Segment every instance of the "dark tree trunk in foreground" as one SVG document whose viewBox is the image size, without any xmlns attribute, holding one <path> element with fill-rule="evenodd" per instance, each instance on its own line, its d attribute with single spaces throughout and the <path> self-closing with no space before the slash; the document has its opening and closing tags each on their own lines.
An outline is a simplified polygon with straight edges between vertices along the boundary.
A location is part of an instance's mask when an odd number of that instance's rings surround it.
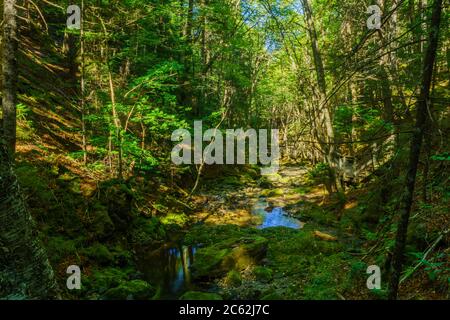
<svg viewBox="0 0 450 320">
<path fill-rule="evenodd" d="M 389 289 L 389 299 L 396 299 L 397 297 L 400 276 L 401 276 L 408 225 L 413 198 L 417 170 L 424 133 L 428 116 L 429 101 L 433 70 L 438 44 L 442 5 L 442 0 L 435 0 L 433 7 L 433 12 L 430 27 L 429 43 L 424 62 L 423 73 L 420 96 L 418 103 L 416 125 L 411 141 L 408 170 L 406 179 L 405 192 L 400 205 L 400 220 L 398 226 L 392 266 L 393 266 Z"/>
<path fill-rule="evenodd" d="M 41 299 L 54 298 L 56 294 L 56 286 L 53 271 L 50 265 L 45 251 L 39 241 L 33 220 L 25 205 L 18 183 L 17 178 L 13 170 L 13 160 L 15 148 L 16 134 L 17 72 L 17 30 L 15 0 L 4 0 L 4 29 L 2 62 L 3 72 L 3 98 L 2 102 L 3 112 L 3 133 L 0 139 L 0 299 Z"/>
<path fill-rule="evenodd" d="M 15 0 L 4 0 L 3 15 L 3 51 L 2 55 L 3 83 L 2 112 L 3 110 L 3 128 L 4 138 L 8 151 L 12 155 L 14 154 L 16 141 L 16 124 L 17 84 L 17 49 L 18 45 L 17 34 L 17 24 L 16 17 Z"/>
<path fill-rule="evenodd" d="M 0 299 L 46 299 L 55 297 L 56 285 L 53 272 L 44 249 L 39 241 L 34 222 L 25 205 L 11 161 L 5 145 L 0 142 Z"/>
</svg>

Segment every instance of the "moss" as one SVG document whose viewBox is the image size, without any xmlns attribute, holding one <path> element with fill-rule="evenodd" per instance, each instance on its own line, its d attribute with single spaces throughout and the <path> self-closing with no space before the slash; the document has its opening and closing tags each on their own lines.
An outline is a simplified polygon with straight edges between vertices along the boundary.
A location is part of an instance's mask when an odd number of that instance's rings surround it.
<svg viewBox="0 0 450 320">
<path fill-rule="evenodd" d="M 239 270 L 245 270 L 248 266 L 257 264 L 261 260 L 266 256 L 268 245 L 268 239 L 261 237 L 256 237 L 254 238 L 241 239 L 241 243 L 231 251 L 231 253 L 225 257 L 222 266 L 228 270 L 232 268 Z"/>
<path fill-rule="evenodd" d="M 165 216 L 161 218 L 161 223 L 168 226 L 173 228 L 174 227 L 184 228 L 187 224 L 189 220 L 188 216 L 184 214 L 172 213 L 170 213 Z"/>
<path fill-rule="evenodd" d="M 273 187 L 273 185 L 271 181 L 265 176 L 264 176 L 259 179 L 258 184 L 259 187 L 265 189 L 269 189 Z"/>
<path fill-rule="evenodd" d="M 99 243 L 96 243 L 90 247 L 85 249 L 84 252 L 93 262 L 96 262 L 102 265 L 107 265 L 113 262 L 114 258 L 113 255 L 108 248 L 104 245 Z"/>
<path fill-rule="evenodd" d="M 229 186 L 233 186 L 237 187 L 241 186 L 245 184 L 245 181 L 242 181 L 239 176 L 228 176 L 221 179 L 221 183 L 224 185 Z"/>
<path fill-rule="evenodd" d="M 55 236 L 57 237 L 52 237 L 47 241 L 46 246 L 49 258 L 53 262 L 57 263 L 64 259 L 78 255 L 78 249 L 80 246 L 80 240 L 67 239 L 60 236 Z"/>
<path fill-rule="evenodd" d="M 42 174 L 40 169 L 31 166 L 27 164 L 19 164 L 15 170 L 17 176 L 21 187 L 25 189 L 27 194 L 32 194 L 36 201 L 40 207 L 44 207 L 49 206 L 55 201 L 55 197 L 51 190 L 48 186 L 48 182 Z"/>
<path fill-rule="evenodd" d="M 213 245 L 202 248 L 197 251 L 195 260 L 192 266 L 193 276 L 197 278 L 210 277 L 216 277 L 222 275 L 231 270 L 242 270 L 248 267 L 248 266 L 257 264 L 260 260 L 264 258 L 266 254 L 268 245 L 268 240 L 262 237 L 233 238 L 221 241 Z"/>
<path fill-rule="evenodd" d="M 118 286 L 114 288 L 107 290 L 104 295 L 103 298 L 107 300 L 148 300 L 152 298 L 156 291 L 150 284 L 145 281 L 141 280 L 130 280 L 122 283 Z"/>
<path fill-rule="evenodd" d="M 110 267 L 103 269 L 94 269 L 91 275 L 86 279 L 88 281 L 82 280 L 82 281 L 86 286 L 88 290 L 92 290 L 96 292 L 102 293 L 110 289 L 119 286 L 123 282 L 127 281 L 130 273 L 133 271 L 129 269 L 121 269 Z"/>
<path fill-rule="evenodd" d="M 272 292 L 264 295 L 259 299 L 262 300 L 284 300 L 283 298 L 280 294 L 276 292 Z"/>
<path fill-rule="evenodd" d="M 232 270 L 228 272 L 226 277 L 225 279 L 225 283 L 230 286 L 234 286 L 236 287 L 241 285 L 242 284 L 242 280 L 241 275 L 238 271 L 234 270 Z"/>
<path fill-rule="evenodd" d="M 324 210 L 321 208 L 313 205 L 308 208 L 306 208 L 301 212 L 301 216 L 303 220 L 311 220 L 316 223 L 318 224 L 325 225 L 334 225 L 337 221 L 337 215 L 331 211 Z"/>
<path fill-rule="evenodd" d="M 286 193 L 285 192 L 283 189 L 279 188 L 275 189 L 269 190 L 262 190 L 264 191 L 260 194 L 263 196 L 268 197 L 277 197 L 282 196 Z"/>
<path fill-rule="evenodd" d="M 166 231 L 160 220 L 156 218 L 151 218 L 139 217 L 134 220 L 128 233 L 130 241 L 134 243 L 145 244 L 149 243 L 155 240 L 160 240 L 166 238 Z"/>
<path fill-rule="evenodd" d="M 305 299 L 320 300 L 327 300 L 340 299 L 339 293 L 345 292 L 347 290 L 351 290 L 354 286 L 354 282 L 351 276 L 351 263 L 352 258 L 345 253 L 339 253 L 320 258 L 317 262 L 309 268 L 309 277 L 303 288 L 304 296 Z"/>
<path fill-rule="evenodd" d="M 190 291 L 188 292 L 187 292 L 180 297 L 180 300 L 201 300 L 205 301 L 210 300 L 223 300 L 221 296 L 217 294 L 213 293 L 202 292 L 194 291 Z"/>
<path fill-rule="evenodd" d="M 111 252 L 113 255 L 114 259 L 114 263 L 119 266 L 126 266 L 132 264 L 133 260 L 133 253 L 128 250 L 124 248 L 120 245 L 118 244 L 111 248 Z"/>
<path fill-rule="evenodd" d="M 94 239 L 103 239 L 107 237 L 111 236 L 115 229 L 114 223 L 112 221 L 108 213 L 108 209 L 104 206 L 96 202 L 91 210 L 92 219 L 90 224 L 89 229 Z"/>
<path fill-rule="evenodd" d="M 311 191 L 311 187 L 305 186 L 300 186 L 302 187 L 295 188 L 294 191 L 299 194 L 301 195 L 305 195 Z"/>
<path fill-rule="evenodd" d="M 260 266 L 258 266 L 253 269 L 253 274 L 256 278 L 258 281 L 265 282 L 270 282 L 273 278 L 273 270 L 269 268 Z"/>
<path fill-rule="evenodd" d="M 195 278 L 209 277 L 213 277 L 221 274 L 223 270 L 220 267 L 221 264 L 224 258 L 230 251 L 229 249 L 221 249 L 216 246 L 209 246 L 211 247 L 202 248 L 197 251 L 194 262 L 192 266 L 192 271 Z"/>
</svg>

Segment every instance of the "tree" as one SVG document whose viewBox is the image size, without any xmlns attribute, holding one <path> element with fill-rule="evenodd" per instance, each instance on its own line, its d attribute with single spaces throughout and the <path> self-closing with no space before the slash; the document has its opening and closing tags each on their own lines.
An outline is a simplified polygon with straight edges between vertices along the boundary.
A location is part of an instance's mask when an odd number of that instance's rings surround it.
<svg viewBox="0 0 450 320">
<path fill-rule="evenodd" d="M 392 263 L 393 269 L 390 281 L 389 292 L 389 299 L 397 299 L 399 281 L 402 270 L 408 225 L 409 221 L 415 186 L 417 171 L 426 123 L 429 116 L 428 110 L 430 105 L 430 89 L 432 81 L 434 65 L 438 46 L 442 6 L 442 0 L 435 0 L 433 6 L 433 11 L 430 26 L 429 42 L 424 61 L 420 95 L 418 102 L 416 122 L 411 141 L 409 156 L 409 161 L 404 194 L 400 204 L 400 221 L 397 228 L 396 243 L 393 255 L 393 261 Z"/>
<path fill-rule="evenodd" d="M 18 76 L 17 67 L 17 51 L 18 47 L 16 11 L 15 6 L 16 0 L 4 0 L 3 17 L 4 29 L 3 34 L 3 50 L 2 57 L 3 79 L 3 93 L 2 100 L 3 122 L 3 136 L 9 153 L 13 156 L 15 151 L 16 143 L 16 115 L 17 93 L 17 80 Z"/>
<path fill-rule="evenodd" d="M 17 30 L 15 0 L 4 0 L 4 29 L 2 67 L 3 65 L 3 132 L 0 142 L 0 271 L 0 296 L 9 299 L 34 299 L 53 298 L 57 297 L 54 275 L 45 251 L 41 244 L 37 235 L 33 219 L 27 209 L 19 187 L 18 181 L 13 169 L 13 163 L 16 139 L 17 76 L 18 72 L 17 61 Z"/>
</svg>

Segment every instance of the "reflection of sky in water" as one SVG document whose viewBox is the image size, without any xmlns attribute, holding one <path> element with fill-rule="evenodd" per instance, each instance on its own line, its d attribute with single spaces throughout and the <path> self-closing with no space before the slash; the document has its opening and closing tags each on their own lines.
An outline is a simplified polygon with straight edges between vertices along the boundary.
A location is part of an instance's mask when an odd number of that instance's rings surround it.
<svg viewBox="0 0 450 320">
<path fill-rule="evenodd" d="M 278 227 L 278 226 L 296 229 L 300 229 L 301 225 L 301 223 L 296 219 L 286 216 L 282 208 L 276 207 L 278 208 L 274 208 L 271 212 L 266 212 L 265 215 L 263 223 L 259 226 L 256 228 L 261 229 L 272 227 Z"/>
<path fill-rule="evenodd" d="M 300 221 L 294 218 L 288 216 L 283 210 L 283 208 L 279 207 L 274 208 L 272 211 L 268 212 L 265 209 L 269 206 L 267 201 L 262 197 L 256 204 L 253 209 L 253 213 L 259 215 L 263 217 L 263 223 L 256 228 L 261 229 L 275 227 L 284 227 L 296 229 L 301 229 L 302 225 Z"/>
</svg>

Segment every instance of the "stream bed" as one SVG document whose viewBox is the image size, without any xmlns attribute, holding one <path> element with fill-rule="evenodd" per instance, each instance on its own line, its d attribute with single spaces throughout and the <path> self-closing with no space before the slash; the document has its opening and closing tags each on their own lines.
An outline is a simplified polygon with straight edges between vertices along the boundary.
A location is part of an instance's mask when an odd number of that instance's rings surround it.
<svg viewBox="0 0 450 320">
<path fill-rule="evenodd" d="M 145 279 L 151 283 L 160 285 L 161 297 L 169 299 L 176 299 L 185 292 L 191 290 L 195 287 L 192 281 L 190 267 L 193 263 L 195 258 L 195 254 L 198 248 L 197 246 L 186 246 L 179 243 L 168 243 L 155 250 L 151 250 L 145 253 L 141 261 L 141 270 L 144 274 Z M 251 210 L 251 214 L 260 216 L 262 222 L 255 228 L 262 229 L 276 227 L 284 227 L 294 229 L 300 229 L 304 226 L 299 220 L 289 216 L 281 207 L 270 207 L 267 198 L 260 196 Z"/>
</svg>

